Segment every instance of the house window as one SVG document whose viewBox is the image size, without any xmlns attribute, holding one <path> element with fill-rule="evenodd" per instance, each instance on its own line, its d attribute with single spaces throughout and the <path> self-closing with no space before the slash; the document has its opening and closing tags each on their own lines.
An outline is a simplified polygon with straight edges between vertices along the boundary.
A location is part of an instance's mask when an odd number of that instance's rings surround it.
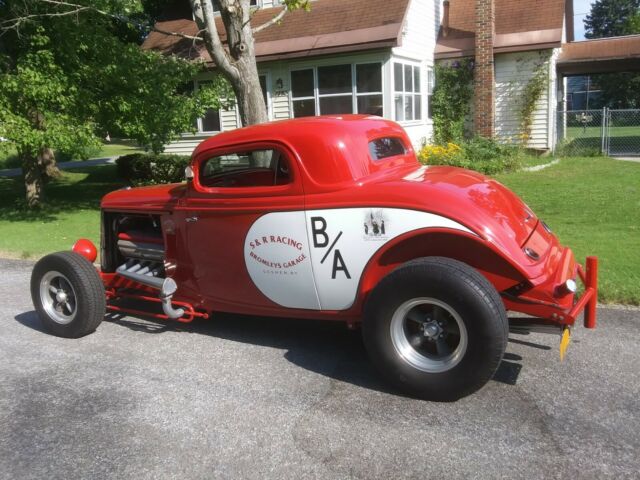
<svg viewBox="0 0 640 480">
<path fill-rule="evenodd" d="M 403 63 L 396 63 L 394 65 L 394 103 L 395 119 L 398 121 L 413 121 L 422 120 L 421 74 L 419 66 Z"/>
<path fill-rule="evenodd" d="M 203 117 L 199 118 L 196 125 L 197 131 L 202 133 L 217 132 L 221 131 L 221 124 L 220 111 L 217 109 L 208 109 L 205 113 Z M 202 80 L 204 81 L 196 81 L 195 85 L 196 89 L 211 83 L 211 81 Z"/>
<path fill-rule="evenodd" d="M 435 85 L 435 72 L 433 67 L 428 67 L 427 70 L 427 116 L 430 120 L 433 116 L 432 107 L 432 103 L 433 93 Z"/>
<path fill-rule="evenodd" d="M 369 63 L 367 64 L 346 64 L 316 67 L 300 70 L 291 71 L 291 92 L 293 117 L 334 114 L 355 113 L 382 115 L 382 70 L 381 63 Z"/>
<path fill-rule="evenodd" d="M 352 73 L 350 63 L 343 65 L 339 65 L 320 67 L 317 68 L 317 78 L 319 105 L 319 115 L 331 114 L 353 113 L 352 82 Z"/>
<path fill-rule="evenodd" d="M 357 112 L 363 114 L 382 116 L 383 112 L 382 75 L 381 64 L 377 63 L 371 63 L 369 64 L 359 64 L 355 66 L 356 80 Z"/>
</svg>

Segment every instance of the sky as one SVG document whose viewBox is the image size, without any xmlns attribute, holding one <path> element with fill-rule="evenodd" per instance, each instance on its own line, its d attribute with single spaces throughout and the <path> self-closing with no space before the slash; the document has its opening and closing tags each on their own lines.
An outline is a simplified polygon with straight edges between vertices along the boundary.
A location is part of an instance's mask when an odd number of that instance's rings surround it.
<svg viewBox="0 0 640 480">
<path fill-rule="evenodd" d="M 584 39 L 584 25 L 583 21 L 587 15 L 590 11 L 593 0 L 573 0 L 574 6 L 574 20 L 575 36 L 575 40 L 580 40 Z"/>
</svg>

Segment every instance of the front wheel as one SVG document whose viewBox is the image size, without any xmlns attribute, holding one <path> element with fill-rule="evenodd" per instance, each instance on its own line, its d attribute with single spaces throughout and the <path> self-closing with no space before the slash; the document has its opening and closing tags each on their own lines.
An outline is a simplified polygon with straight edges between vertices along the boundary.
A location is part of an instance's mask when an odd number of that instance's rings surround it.
<svg viewBox="0 0 640 480">
<path fill-rule="evenodd" d="M 103 320 L 106 309 L 106 303 L 104 286 L 94 266 L 85 258 L 74 252 L 58 252 L 44 257 L 37 262 L 33 270 L 31 280 L 31 293 L 34 306 L 46 330 L 55 335 L 70 338 L 78 338 L 93 332 Z"/>
<path fill-rule="evenodd" d="M 428 257 L 409 262 L 396 269 L 380 281 L 367 300 L 362 330 L 364 342 L 371 359 L 385 377 L 404 391 L 427 400 L 450 401 L 470 394 L 482 387 L 494 374 L 504 353 L 508 336 L 508 322 L 503 304 L 495 288 L 478 272 L 462 262 L 442 257 Z"/>
</svg>

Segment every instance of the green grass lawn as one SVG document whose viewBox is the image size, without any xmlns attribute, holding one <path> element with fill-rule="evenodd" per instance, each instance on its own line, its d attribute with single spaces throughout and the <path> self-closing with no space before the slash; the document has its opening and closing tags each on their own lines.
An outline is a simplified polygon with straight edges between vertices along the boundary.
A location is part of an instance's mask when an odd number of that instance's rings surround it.
<svg viewBox="0 0 640 480">
<path fill-rule="evenodd" d="M 584 128 L 580 127 L 568 127 L 565 138 L 561 140 L 559 151 L 561 155 L 597 155 L 601 152 L 602 146 L 601 127 L 598 126 Z M 609 135 L 609 152 L 613 155 L 637 155 L 640 151 L 640 126 L 610 126 L 608 131 Z"/>
<path fill-rule="evenodd" d="M 125 155 L 135 153 L 140 153 L 145 151 L 135 144 L 135 143 L 122 140 L 113 143 L 103 144 L 101 150 L 93 158 L 109 157 Z"/>
<path fill-rule="evenodd" d="M 537 172 L 521 172 L 499 175 L 498 179 L 516 192 L 552 227 L 563 243 L 572 247 L 580 261 L 587 255 L 597 255 L 600 259 L 600 299 L 606 302 L 640 304 L 640 164 L 597 157 L 593 158 L 565 158 L 558 164 Z M 53 251 L 69 249 L 76 239 L 83 237 L 99 242 L 99 202 L 102 195 L 123 185 L 115 176 L 115 165 L 79 169 L 64 173 L 63 178 L 47 186 L 48 207 L 40 212 L 31 213 L 21 208 L 22 188 L 20 179 L 0 178 L 0 254 L 16 257 L 38 257 Z"/>
<path fill-rule="evenodd" d="M 601 138 L 601 126 L 589 126 L 584 129 L 581 127 L 567 127 L 567 138 L 592 137 Z M 640 126 L 610 126 L 609 131 L 611 136 L 616 137 L 640 137 Z"/>
<path fill-rule="evenodd" d="M 88 238 L 98 245 L 99 241 L 100 218 L 99 203 L 102 196 L 108 192 L 124 186 L 116 177 L 114 164 L 96 167 L 87 167 L 64 172 L 62 178 L 47 185 L 46 192 L 48 205 L 40 211 L 31 212 L 24 209 L 22 199 L 24 194 L 20 179 L 0 178 L 0 254 L 7 256 L 27 258 L 39 257 L 50 252 L 69 249 L 78 238 Z"/>
<path fill-rule="evenodd" d="M 571 247 L 581 261 L 588 255 L 598 255 L 600 263 L 600 301 L 640 305 L 640 163 L 618 161 L 601 157 L 589 158 L 565 158 L 558 164 L 538 172 L 522 172 L 501 175 L 496 177 L 523 198 L 536 213 L 548 223 L 563 243 Z"/>
</svg>

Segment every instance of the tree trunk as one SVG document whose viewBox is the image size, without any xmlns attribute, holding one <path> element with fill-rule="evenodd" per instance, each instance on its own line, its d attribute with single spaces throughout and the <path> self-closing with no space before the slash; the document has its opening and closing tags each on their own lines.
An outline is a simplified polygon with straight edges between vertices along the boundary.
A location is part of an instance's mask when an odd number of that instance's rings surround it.
<svg viewBox="0 0 640 480">
<path fill-rule="evenodd" d="M 44 199 L 43 180 L 43 176 L 42 171 L 38 163 L 38 158 L 29 153 L 22 153 L 20 156 L 22 164 L 26 195 L 26 203 L 29 208 L 37 208 L 41 206 Z"/>
<path fill-rule="evenodd" d="M 60 177 L 61 173 L 57 166 L 54 153 L 51 148 L 44 148 L 39 152 L 38 159 L 38 163 L 44 176 L 46 182 L 50 179 Z"/>
<path fill-rule="evenodd" d="M 23 152 L 19 153 L 22 165 L 26 195 L 26 203 L 29 208 L 37 208 L 41 206 L 44 200 L 44 185 L 52 178 L 56 178 L 60 176 L 60 171 L 56 165 L 54 153 L 50 148 L 45 147 L 40 150 L 37 156 L 33 156 L 31 153 Z"/>
<path fill-rule="evenodd" d="M 251 23 L 251 14 L 249 0 L 219 0 L 220 14 L 226 33 L 226 45 L 223 45 L 217 30 L 212 0 L 190 0 L 196 22 L 204 37 L 206 48 L 219 70 L 230 83 L 235 93 L 241 121 L 244 126 L 268 121 L 268 113 L 261 90 L 255 56 L 254 38 Z"/>
<path fill-rule="evenodd" d="M 268 114 L 259 80 L 259 77 L 256 64 L 254 59 L 247 56 L 243 56 L 237 61 L 236 66 L 240 72 L 241 79 L 238 81 L 230 80 L 236 97 L 241 122 L 243 126 L 263 123 L 268 121 Z"/>
</svg>

